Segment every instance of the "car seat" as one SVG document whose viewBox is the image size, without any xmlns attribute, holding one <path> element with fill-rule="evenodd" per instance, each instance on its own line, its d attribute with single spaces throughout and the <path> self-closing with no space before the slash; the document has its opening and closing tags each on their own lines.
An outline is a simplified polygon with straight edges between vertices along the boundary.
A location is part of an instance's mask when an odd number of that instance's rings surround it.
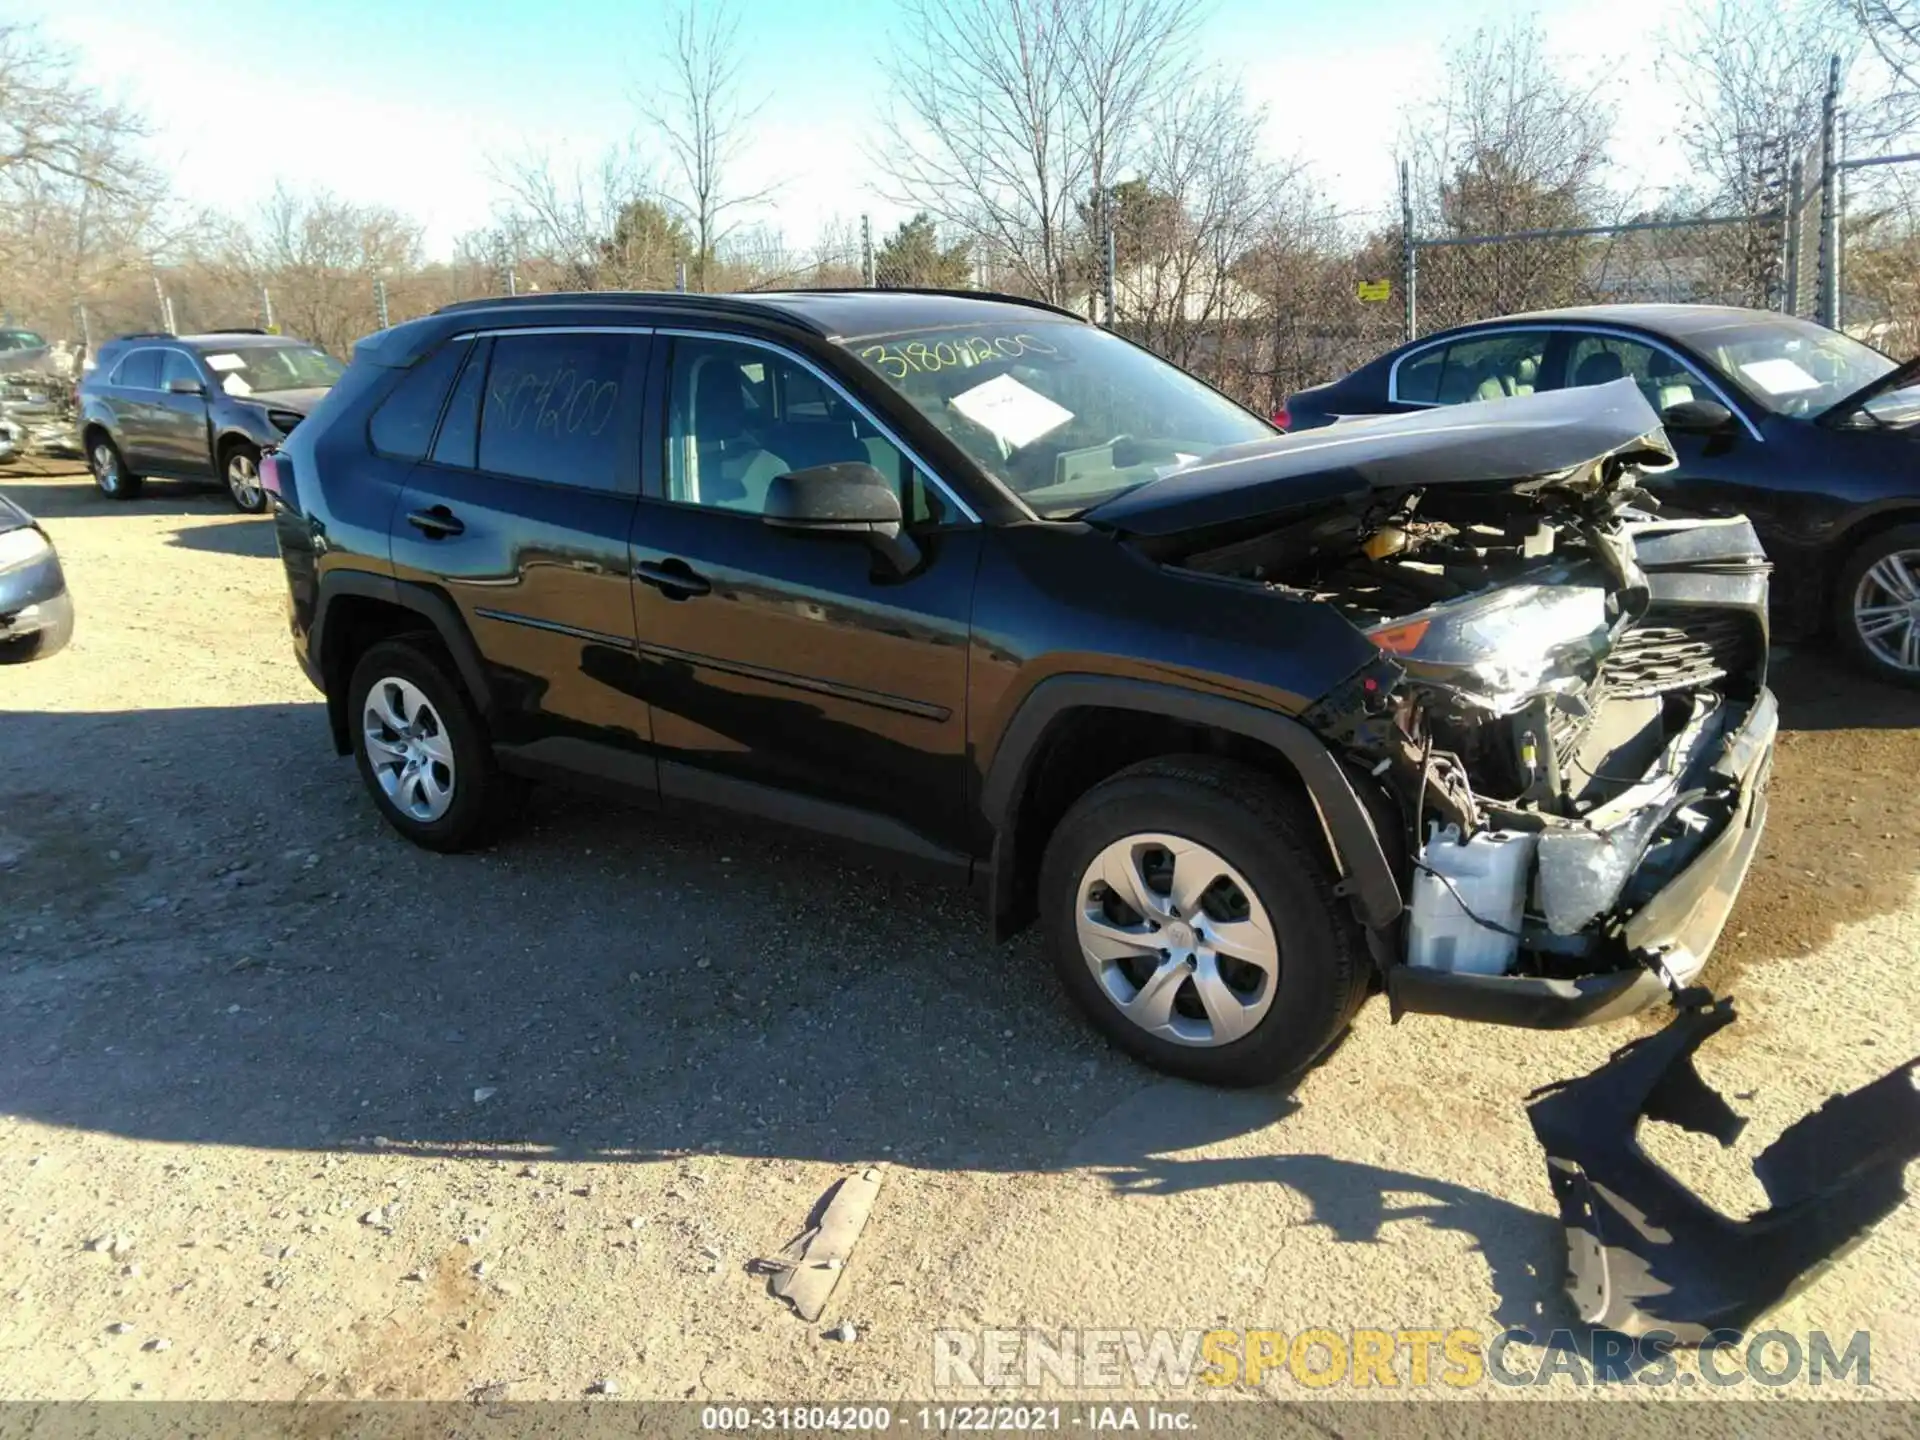
<svg viewBox="0 0 1920 1440">
<path fill-rule="evenodd" d="M 1647 366 L 1647 381 L 1644 387 L 1649 402 L 1658 413 L 1663 413 L 1672 406 L 1692 401 L 1695 397 L 1690 374 L 1673 358 L 1661 352 L 1653 352 Z"/>
<path fill-rule="evenodd" d="M 1573 383 L 1575 387 L 1583 387 L 1603 385 L 1625 377 L 1624 363 L 1619 355 L 1611 351 L 1600 351 L 1585 357 L 1577 367 Z"/>
</svg>

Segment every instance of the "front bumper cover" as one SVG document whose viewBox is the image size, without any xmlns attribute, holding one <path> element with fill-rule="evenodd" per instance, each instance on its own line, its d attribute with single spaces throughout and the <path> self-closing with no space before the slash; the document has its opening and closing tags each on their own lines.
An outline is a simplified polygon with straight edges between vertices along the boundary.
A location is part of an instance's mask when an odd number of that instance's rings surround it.
<svg viewBox="0 0 1920 1440">
<path fill-rule="evenodd" d="M 1626 949 L 1647 966 L 1572 979 L 1509 975 L 1478 975 L 1395 965 L 1387 970 L 1386 982 L 1392 1013 L 1429 1013 L 1464 1019 L 1542 1029 L 1571 1029 L 1607 1022 L 1647 1009 L 1699 975 L 1719 937 L 1757 850 L 1767 815 L 1767 788 L 1778 725 L 1777 705 L 1772 692 L 1763 688 L 1739 727 L 1726 738 L 1712 771 L 1737 783 L 1739 800 L 1720 832 L 1625 924 Z"/>
<path fill-rule="evenodd" d="M 1770 1207 L 1743 1221 L 1730 1220 L 1691 1193 L 1640 1149 L 1636 1133 L 1642 1119 L 1662 1120 L 1731 1144 L 1747 1123 L 1699 1077 L 1691 1056 L 1703 1041 L 1736 1019 L 1731 1001 L 1701 999 L 1657 1034 L 1630 1044 L 1589 1075 L 1538 1091 L 1529 1101 L 1529 1121 L 1544 1148 L 1568 1243 L 1568 1290 L 1583 1322 L 1636 1336 L 1659 1334 L 1694 1345 L 1718 1332 L 1743 1331 L 1763 1313 L 1811 1281 L 1905 1199 L 1903 1168 L 1920 1154 L 1920 1056 L 1857 1091 L 1836 1097 L 1788 1128 L 1753 1161 Z"/>
</svg>

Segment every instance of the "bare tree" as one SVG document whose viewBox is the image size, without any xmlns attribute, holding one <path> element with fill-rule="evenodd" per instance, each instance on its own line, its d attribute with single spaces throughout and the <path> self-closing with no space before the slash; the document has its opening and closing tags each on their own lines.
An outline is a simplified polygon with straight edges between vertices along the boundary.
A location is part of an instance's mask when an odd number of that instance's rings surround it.
<svg viewBox="0 0 1920 1440">
<path fill-rule="evenodd" d="M 735 227 L 727 218 L 768 199 L 773 187 L 748 192 L 734 189 L 732 184 L 758 108 L 745 105 L 740 94 L 739 21 L 728 0 L 687 0 L 669 10 L 668 74 L 663 84 L 641 96 L 641 112 L 665 140 L 674 175 L 667 194 L 693 232 L 695 277 L 702 288 L 717 249 Z"/>
<path fill-rule="evenodd" d="M 518 270 L 540 271 L 545 285 L 563 289 L 646 288 L 671 284 L 676 263 L 688 258 L 692 249 L 682 224 L 670 209 L 634 145 L 610 147 L 594 167 L 565 169 L 550 154 L 532 151 L 494 165 L 494 177 L 507 196 L 484 245 L 497 269 L 503 257 Z"/>
<path fill-rule="evenodd" d="M 1147 115 L 1182 82 L 1196 0 L 902 0 L 902 32 L 887 65 L 893 98 L 885 139 L 874 157 L 892 183 L 891 199 L 927 213 L 944 228 L 976 239 L 1007 264 L 1025 289 L 1056 302 L 1070 293 L 1080 207 L 1088 195 L 1104 196 L 1135 155 Z"/>
<path fill-rule="evenodd" d="M 1696 172 L 1706 180 L 1710 204 L 1737 213 L 1754 213 L 1778 206 L 1787 168 L 1819 134 L 1828 67 L 1828 16 L 1815 4 L 1791 4 L 1781 0 L 1692 0 L 1675 30 L 1666 37 L 1664 67 L 1672 74 L 1688 114 L 1682 137 Z"/>
<path fill-rule="evenodd" d="M 1910 116 L 1913 96 L 1920 95 L 1920 0 L 1835 0 L 1843 16 L 1874 51 L 1909 97 Z"/>
<path fill-rule="evenodd" d="M 47 44 L 33 27 L 0 21 L 0 177 L 11 183 L 28 178 L 56 177 L 86 189 L 144 198 L 157 188 L 156 176 L 137 151 L 136 143 L 148 134 L 143 118 L 125 108 L 103 102 L 95 91 L 75 79 L 73 58 Z"/>
<path fill-rule="evenodd" d="M 1605 177 L 1613 114 L 1603 98 L 1604 74 L 1584 83 L 1572 80 L 1551 60 L 1538 26 L 1525 22 L 1477 32 L 1448 53 L 1445 94 L 1409 110 L 1401 149 L 1412 173 L 1415 222 L 1423 235 L 1471 236 L 1574 227 L 1596 222 L 1609 200 Z M 1556 240 L 1428 252 L 1423 256 L 1422 305 L 1436 325 L 1579 298 L 1583 288 L 1583 248 L 1573 240 Z"/>
</svg>

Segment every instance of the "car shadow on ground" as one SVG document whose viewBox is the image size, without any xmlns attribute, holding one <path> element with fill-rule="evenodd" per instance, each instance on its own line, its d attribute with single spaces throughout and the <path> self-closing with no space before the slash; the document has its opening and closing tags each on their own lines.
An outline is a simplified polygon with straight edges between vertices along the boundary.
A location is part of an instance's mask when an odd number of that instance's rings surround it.
<svg viewBox="0 0 1920 1440">
<path fill-rule="evenodd" d="M 237 518 L 229 521 L 181 527 L 167 538 L 170 545 L 202 552 L 245 557 L 272 559 L 278 554 L 273 526 L 262 519 L 249 524 Z"/>
<path fill-rule="evenodd" d="M 1831 641 L 1796 644 L 1777 656 L 1767 678 L 1780 703 L 1783 728 L 1800 732 L 1850 729 L 1910 729 L 1920 724 L 1920 692 L 1871 678 L 1832 652 Z"/>
<path fill-rule="evenodd" d="M 0 489 L 37 519 L 48 520 L 129 514 L 154 515 L 200 515 L 211 511 L 234 513 L 223 487 L 148 479 L 138 500 L 114 501 L 101 494 L 85 467 L 77 462 L 35 461 L 26 466 L 0 470 Z"/>
</svg>

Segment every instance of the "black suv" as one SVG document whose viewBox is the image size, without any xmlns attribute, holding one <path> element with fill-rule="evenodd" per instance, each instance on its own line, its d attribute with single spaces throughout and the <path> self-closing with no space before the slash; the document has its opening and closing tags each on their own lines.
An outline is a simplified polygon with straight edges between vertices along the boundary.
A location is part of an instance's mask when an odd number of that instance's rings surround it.
<svg viewBox="0 0 1920 1440">
<path fill-rule="evenodd" d="M 1776 711 L 1766 686 L 1766 562 L 1744 521 L 1665 522 L 1648 513 L 1635 478 L 1673 462 L 1657 420 L 1632 383 L 1284 435 L 1170 364 L 1065 312 L 1018 300 L 921 292 L 826 292 L 752 296 L 552 295 L 458 305 L 367 338 L 340 383 L 262 468 L 290 587 L 295 652 L 327 700 L 332 733 L 394 829 L 435 850 L 474 844 L 532 777 L 560 777 L 660 807 L 715 806 L 873 847 L 972 881 L 1002 937 L 1039 918 L 1065 987 L 1110 1036 L 1147 1061 L 1183 1075 L 1245 1084 L 1296 1072 L 1325 1050 L 1372 988 L 1403 1009 L 1549 1028 L 1591 1023 L 1647 1006 L 1692 981 L 1717 937 L 1761 833 Z"/>
<path fill-rule="evenodd" d="M 251 330 L 196 335 L 138 334 L 120 337 L 100 347 L 96 364 L 78 386 L 81 441 L 98 489 L 111 499 L 137 499 L 147 477 L 223 484 L 237 508 L 256 513 L 267 505 L 258 477 L 259 454 L 288 435 L 343 372 L 341 362 L 310 344 Z"/>
</svg>

